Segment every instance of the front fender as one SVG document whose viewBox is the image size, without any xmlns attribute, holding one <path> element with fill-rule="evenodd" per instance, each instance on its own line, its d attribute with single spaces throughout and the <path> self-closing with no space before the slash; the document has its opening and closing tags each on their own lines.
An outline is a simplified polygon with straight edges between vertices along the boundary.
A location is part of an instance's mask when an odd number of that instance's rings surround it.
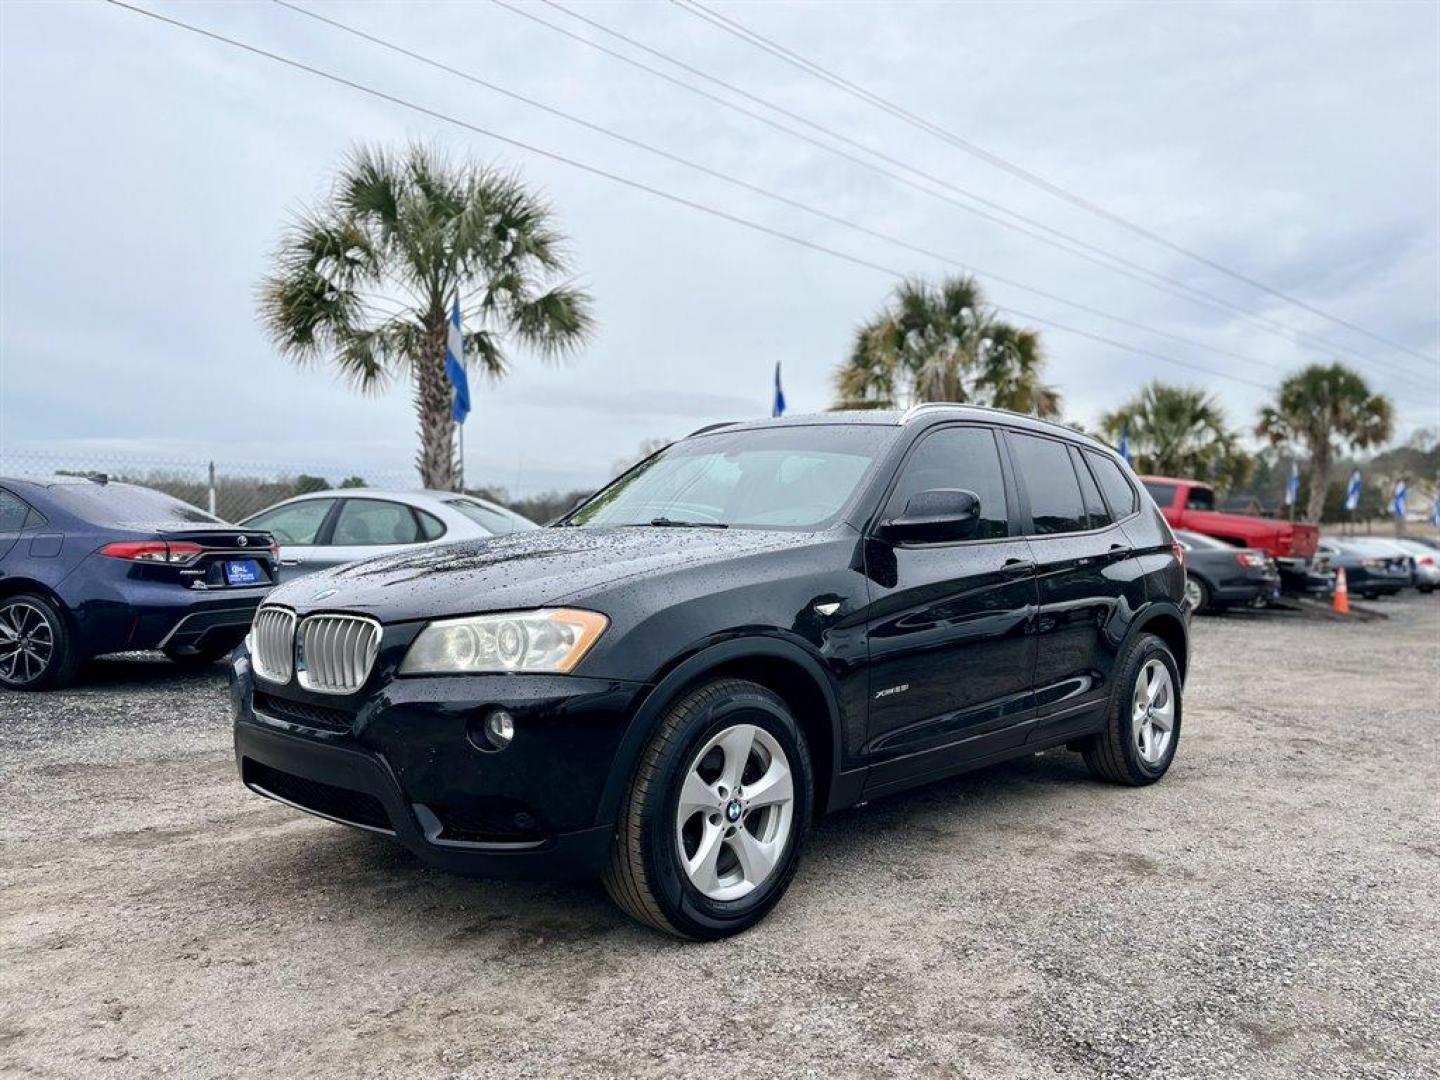
<svg viewBox="0 0 1440 1080">
<path fill-rule="evenodd" d="M 793 665 L 812 679 L 824 700 L 831 733 L 831 759 L 828 764 L 816 762 L 817 773 L 826 768 L 830 782 L 840 773 L 843 734 L 839 701 L 835 686 L 821 659 L 798 641 L 775 634 L 757 634 L 732 637 L 702 646 L 663 669 L 631 719 L 616 755 L 597 812 L 597 824 L 614 824 L 640 755 L 666 710 L 690 687 L 701 681 L 707 674 L 746 659 L 776 660 Z"/>
</svg>

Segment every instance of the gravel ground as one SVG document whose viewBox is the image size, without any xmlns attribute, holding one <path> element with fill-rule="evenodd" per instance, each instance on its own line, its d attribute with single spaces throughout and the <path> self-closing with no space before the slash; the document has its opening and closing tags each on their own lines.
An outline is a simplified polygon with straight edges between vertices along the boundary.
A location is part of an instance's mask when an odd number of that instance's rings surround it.
<svg viewBox="0 0 1440 1080">
<path fill-rule="evenodd" d="M 45 696 L 0 695 L 0 1074 L 22 1076 L 702 1076 L 706 1077 L 1433 1076 L 1440 1072 L 1440 934 L 1436 662 L 1440 655 L 1440 602 L 1415 595 L 1379 605 L 1391 618 L 1366 624 L 1251 613 L 1198 620 L 1181 753 L 1165 782 L 1141 791 L 1092 782 L 1076 756 L 1051 752 L 846 812 L 821 823 L 790 895 L 761 928 L 721 944 L 682 945 L 628 923 L 595 887 L 469 881 L 428 870 L 388 841 L 311 819 L 243 792 L 233 776 L 222 674 L 186 675 L 150 658 L 95 664 L 75 689 Z"/>
</svg>

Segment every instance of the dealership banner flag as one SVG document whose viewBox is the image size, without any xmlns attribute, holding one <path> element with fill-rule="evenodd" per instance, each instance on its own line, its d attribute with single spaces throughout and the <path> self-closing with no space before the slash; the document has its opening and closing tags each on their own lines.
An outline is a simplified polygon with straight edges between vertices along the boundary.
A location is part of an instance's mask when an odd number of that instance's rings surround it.
<svg viewBox="0 0 1440 1080">
<path fill-rule="evenodd" d="M 470 410 L 470 399 L 467 374 L 463 362 L 463 342 L 461 330 L 461 316 L 457 297 L 453 306 L 449 323 L 445 357 L 445 371 L 454 388 L 452 415 L 456 423 L 464 423 Z"/>
<path fill-rule="evenodd" d="M 1128 423 L 1123 425 L 1117 450 L 1118 454 L 1124 459 L 1127 464 L 1132 464 L 1132 461 L 1129 446 L 1129 442 Z"/>
<path fill-rule="evenodd" d="M 1403 521 L 1406 513 L 1407 487 L 1405 479 L 1396 480 L 1392 506 L 1394 516 L 1397 521 Z"/>
<path fill-rule="evenodd" d="M 781 364 L 777 361 L 775 369 L 772 409 L 772 417 L 781 417 L 786 409 L 786 404 L 781 379 Z"/>
<path fill-rule="evenodd" d="M 1358 468 L 1353 470 L 1349 480 L 1344 505 L 1345 510 L 1352 513 L 1357 509 L 1360 499 L 1362 484 L 1362 474 Z"/>
<path fill-rule="evenodd" d="M 1297 462 L 1292 461 L 1291 471 L 1286 485 L 1284 501 L 1285 506 L 1293 506 L 1297 503 L 1300 485 L 1300 476 Z"/>
</svg>

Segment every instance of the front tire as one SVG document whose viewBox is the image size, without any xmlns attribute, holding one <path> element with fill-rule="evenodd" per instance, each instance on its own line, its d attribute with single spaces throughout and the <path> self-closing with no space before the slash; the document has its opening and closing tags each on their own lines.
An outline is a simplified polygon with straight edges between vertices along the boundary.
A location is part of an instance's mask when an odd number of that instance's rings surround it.
<svg viewBox="0 0 1440 1080">
<path fill-rule="evenodd" d="M 1117 666 L 1105 730 L 1092 738 L 1083 753 L 1086 764 L 1098 778 L 1131 786 L 1144 786 L 1159 780 L 1169 768 L 1178 747 L 1182 720 L 1182 694 L 1178 665 L 1165 642 L 1152 634 L 1141 634 Z"/>
<path fill-rule="evenodd" d="M 80 659 L 73 644 L 67 623 L 61 609 L 47 598 L 36 594 L 21 594 L 0 599 L 0 688 L 27 691 L 61 687 L 70 681 L 78 668 Z"/>
<path fill-rule="evenodd" d="M 761 685 L 738 679 L 720 679 L 689 693 L 668 710 L 641 756 L 621 811 L 610 863 L 602 879 L 609 894 L 622 909 L 641 922 L 679 937 L 711 941 L 740 932 L 758 923 L 781 899 L 796 871 L 811 822 L 814 785 L 808 746 L 800 727 L 782 699 Z"/>
</svg>

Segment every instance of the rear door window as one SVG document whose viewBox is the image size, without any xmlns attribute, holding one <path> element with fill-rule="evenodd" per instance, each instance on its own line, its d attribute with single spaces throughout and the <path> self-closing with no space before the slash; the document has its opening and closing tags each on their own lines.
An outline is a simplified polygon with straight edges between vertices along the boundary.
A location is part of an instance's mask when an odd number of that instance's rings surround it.
<svg viewBox="0 0 1440 1080">
<path fill-rule="evenodd" d="M 904 464 L 897 485 L 888 501 L 884 516 L 890 518 L 901 516 L 911 497 L 920 492 L 933 489 L 961 489 L 973 491 L 980 499 L 980 521 L 973 538 L 984 540 L 1008 536 L 1008 507 L 1003 474 L 994 434 L 990 429 L 978 427 L 948 427 L 926 434 Z"/>
<path fill-rule="evenodd" d="M 1118 464 L 1112 459 L 1101 454 L 1086 450 L 1084 454 L 1114 516 L 1118 519 L 1126 517 L 1137 509 L 1137 497 L 1133 487 Z"/>
<path fill-rule="evenodd" d="M 1062 442 L 1012 431 L 1009 436 L 1013 459 L 1029 497 L 1034 535 L 1045 535 L 1083 531 L 1088 527 L 1080 485 L 1070 459 L 1068 445 Z"/>
<path fill-rule="evenodd" d="M 278 543 L 285 545 L 314 545 L 321 527 L 334 503 L 335 499 L 313 499 L 287 505 L 259 514 L 245 522 L 246 527 L 262 529 L 270 532 Z"/>
<path fill-rule="evenodd" d="M 1073 465 L 1080 483 L 1083 502 L 1089 521 L 1089 528 L 1100 528 L 1112 523 L 1113 519 L 1102 497 L 1097 484 L 1078 449 L 1072 446 L 1070 450 Z"/>
<path fill-rule="evenodd" d="M 414 515 L 409 506 L 387 501 L 355 498 L 343 500 L 330 543 L 334 546 L 367 546 L 418 543 L 422 538 Z"/>
</svg>

